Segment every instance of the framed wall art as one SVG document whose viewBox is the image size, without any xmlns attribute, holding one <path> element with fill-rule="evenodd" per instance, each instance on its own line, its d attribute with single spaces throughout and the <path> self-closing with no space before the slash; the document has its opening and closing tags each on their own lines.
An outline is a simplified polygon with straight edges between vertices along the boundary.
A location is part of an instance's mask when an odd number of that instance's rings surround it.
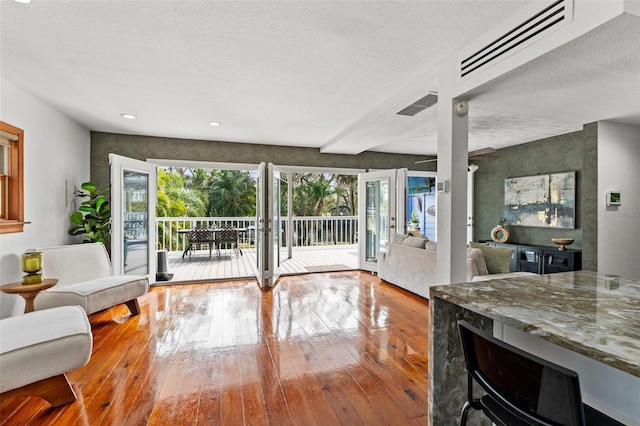
<svg viewBox="0 0 640 426">
<path fill-rule="evenodd" d="M 576 180 L 575 171 L 568 172 L 542 175 L 509 178 L 505 179 L 504 194 L 504 215 L 510 226 L 522 226 L 575 229 L 575 208 Z"/>
</svg>

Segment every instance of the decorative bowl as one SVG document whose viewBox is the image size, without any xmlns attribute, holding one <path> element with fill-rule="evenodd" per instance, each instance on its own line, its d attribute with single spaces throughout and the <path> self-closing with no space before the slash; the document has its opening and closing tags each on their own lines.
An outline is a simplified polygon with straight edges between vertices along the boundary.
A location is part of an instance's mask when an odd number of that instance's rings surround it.
<svg viewBox="0 0 640 426">
<path fill-rule="evenodd" d="M 568 238 L 551 238 L 552 242 L 556 244 L 560 245 L 559 250 L 566 250 L 566 245 L 571 245 L 574 241 L 574 239 Z"/>
</svg>

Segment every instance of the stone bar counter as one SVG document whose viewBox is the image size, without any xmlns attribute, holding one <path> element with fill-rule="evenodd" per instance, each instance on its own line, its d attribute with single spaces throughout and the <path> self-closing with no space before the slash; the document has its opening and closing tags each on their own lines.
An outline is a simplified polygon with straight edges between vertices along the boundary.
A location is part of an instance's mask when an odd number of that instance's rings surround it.
<svg viewBox="0 0 640 426">
<path fill-rule="evenodd" d="M 430 289 L 429 424 L 434 426 L 459 424 L 461 409 L 466 399 L 466 375 L 463 356 L 456 321 L 463 319 L 513 345 L 578 372 L 585 402 L 626 424 L 640 425 L 640 280 L 599 274 L 587 270 L 554 274 L 524 276 L 480 282 L 436 286 Z M 488 425 L 492 424 L 479 412 L 470 409 L 468 425 Z M 473 394 L 482 395 L 480 388 Z"/>
</svg>

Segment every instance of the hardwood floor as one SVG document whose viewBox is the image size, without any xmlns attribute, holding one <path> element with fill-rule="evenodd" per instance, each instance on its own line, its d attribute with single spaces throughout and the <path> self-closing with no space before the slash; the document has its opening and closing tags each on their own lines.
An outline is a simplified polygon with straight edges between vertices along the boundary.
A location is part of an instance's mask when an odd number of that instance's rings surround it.
<svg viewBox="0 0 640 426">
<path fill-rule="evenodd" d="M 154 287 L 141 301 L 141 316 L 128 317 L 127 307 L 120 306 L 90 316 L 94 337 L 93 355 L 88 365 L 67 375 L 78 397 L 76 402 L 54 409 L 38 398 L 16 398 L 0 403 L 0 423 L 8 425 L 169 425 L 330 425 L 334 424 L 353 425 L 427 424 L 428 302 L 385 283 L 367 272 L 341 272 L 284 277 L 272 292 L 262 292 L 253 280 Z"/>
</svg>

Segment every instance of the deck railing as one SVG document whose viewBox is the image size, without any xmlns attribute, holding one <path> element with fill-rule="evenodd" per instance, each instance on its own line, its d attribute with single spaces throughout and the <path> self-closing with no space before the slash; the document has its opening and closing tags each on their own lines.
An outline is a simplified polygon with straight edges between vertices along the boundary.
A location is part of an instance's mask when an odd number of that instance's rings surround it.
<svg viewBox="0 0 640 426">
<path fill-rule="evenodd" d="M 188 241 L 186 233 L 180 231 L 200 227 L 215 228 L 228 226 L 247 229 L 247 233 L 240 233 L 240 247 L 255 247 L 255 238 L 256 222 L 255 217 L 157 217 L 156 221 L 157 227 L 157 250 L 182 251 L 186 248 Z M 358 216 L 308 216 L 306 217 L 294 217 L 292 221 L 293 247 L 338 244 L 357 244 Z M 286 233 L 289 228 L 288 218 L 281 218 L 280 237 L 283 247 L 286 246 Z"/>
</svg>

